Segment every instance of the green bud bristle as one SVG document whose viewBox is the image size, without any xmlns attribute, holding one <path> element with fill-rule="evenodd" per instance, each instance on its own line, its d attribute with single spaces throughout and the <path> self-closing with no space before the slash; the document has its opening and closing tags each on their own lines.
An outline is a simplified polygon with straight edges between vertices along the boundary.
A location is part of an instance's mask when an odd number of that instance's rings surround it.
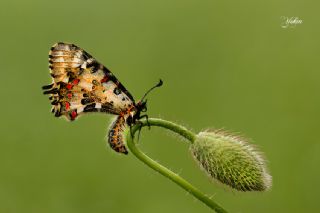
<svg viewBox="0 0 320 213">
<path fill-rule="evenodd" d="M 264 159 L 261 156 L 254 148 L 241 138 L 231 135 L 221 131 L 215 131 L 211 132 L 200 132 L 194 142 L 191 146 L 190 149 L 195 159 L 209 176 L 231 187 L 240 191 L 264 191 L 270 188 L 272 179 L 268 173 L 266 168 Z"/>
</svg>

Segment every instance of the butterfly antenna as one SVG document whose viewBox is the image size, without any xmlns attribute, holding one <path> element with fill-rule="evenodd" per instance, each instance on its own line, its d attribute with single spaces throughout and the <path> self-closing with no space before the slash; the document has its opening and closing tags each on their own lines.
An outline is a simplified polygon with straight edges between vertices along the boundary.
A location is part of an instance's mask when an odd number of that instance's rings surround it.
<svg viewBox="0 0 320 213">
<path fill-rule="evenodd" d="M 156 83 L 158 84 L 154 86 L 147 91 L 142 98 L 141 101 L 143 101 L 146 96 L 154 89 L 163 85 L 163 81 L 160 79 L 158 83 Z"/>
</svg>

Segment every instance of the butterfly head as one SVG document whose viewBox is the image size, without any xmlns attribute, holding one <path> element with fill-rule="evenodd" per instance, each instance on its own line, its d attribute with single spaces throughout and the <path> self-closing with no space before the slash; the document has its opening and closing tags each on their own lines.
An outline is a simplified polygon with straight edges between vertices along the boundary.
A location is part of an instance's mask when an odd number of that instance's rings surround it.
<svg viewBox="0 0 320 213">
<path fill-rule="evenodd" d="M 147 100 L 143 101 L 145 100 L 143 100 L 139 101 L 136 105 L 137 111 L 140 112 L 146 112 L 147 110 Z"/>
<path fill-rule="evenodd" d="M 133 118 L 133 122 L 134 121 L 141 118 L 140 113 L 142 112 L 146 112 L 147 110 L 147 98 L 145 101 L 146 96 L 154 89 L 161 86 L 163 83 L 163 82 L 160 78 L 160 81 L 154 86 L 147 91 L 140 101 L 138 101 L 135 105 L 136 110 L 135 114 Z"/>
</svg>

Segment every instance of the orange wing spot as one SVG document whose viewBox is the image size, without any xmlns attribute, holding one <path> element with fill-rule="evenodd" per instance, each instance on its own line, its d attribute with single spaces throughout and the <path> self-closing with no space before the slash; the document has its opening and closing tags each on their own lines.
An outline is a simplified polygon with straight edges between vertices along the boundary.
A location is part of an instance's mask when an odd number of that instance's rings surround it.
<svg viewBox="0 0 320 213">
<path fill-rule="evenodd" d="M 126 114 L 128 114 L 134 110 L 135 106 L 134 105 L 130 105 L 127 109 L 125 113 Z"/>
</svg>

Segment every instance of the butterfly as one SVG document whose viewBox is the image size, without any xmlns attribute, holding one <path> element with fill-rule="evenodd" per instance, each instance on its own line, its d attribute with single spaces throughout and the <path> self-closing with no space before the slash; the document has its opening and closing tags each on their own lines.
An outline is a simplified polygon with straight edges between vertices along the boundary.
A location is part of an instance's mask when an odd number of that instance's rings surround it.
<svg viewBox="0 0 320 213">
<path fill-rule="evenodd" d="M 43 86 L 44 94 L 49 94 L 51 102 L 53 106 L 51 111 L 57 117 L 63 116 L 71 121 L 75 120 L 79 115 L 90 112 L 96 112 L 107 113 L 117 115 L 116 119 L 111 125 L 108 135 L 108 142 L 112 149 L 120 153 L 127 154 L 128 152 L 123 141 L 122 132 L 126 124 L 130 127 L 138 122 L 143 117 L 148 118 L 147 114 L 141 116 L 141 112 L 147 112 L 147 101 L 145 99 L 146 95 L 156 87 L 160 87 L 163 83 L 161 79 L 158 84 L 148 90 L 140 101 L 136 102 L 133 97 L 129 92 L 113 74 L 110 70 L 100 63 L 88 53 L 76 45 L 62 42 L 53 45 L 49 53 L 49 64 L 50 74 L 52 78 L 52 84 Z"/>
</svg>

